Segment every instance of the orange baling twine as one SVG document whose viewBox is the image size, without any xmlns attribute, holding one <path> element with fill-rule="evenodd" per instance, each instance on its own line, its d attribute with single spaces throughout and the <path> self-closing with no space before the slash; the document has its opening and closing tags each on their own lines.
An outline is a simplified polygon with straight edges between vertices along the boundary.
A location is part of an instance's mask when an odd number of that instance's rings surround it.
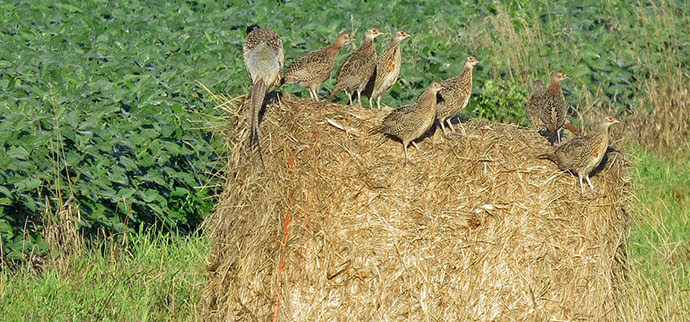
<svg viewBox="0 0 690 322">
<path fill-rule="evenodd" d="M 288 188 L 288 194 L 286 215 L 282 243 L 284 247 L 281 255 L 279 267 L 279 278 L 278 276 L 279 284 L 283 277 L 283 273 L 285 265 L 285 255 L 286 251 L 285 248 L 287 244 L 288 234 L 288 229 L 290 221 L 291 216 L 290 209 L 291 205 L 291 201 L 290 197 L 292 192 L 290 188 Z M 273 322 L 277 321 L 278 317 L 278 312 L 280 304 L 280 284 L 276 291 L 275 308 L 274 306 Z M 289 160 L 289 165 L 288 174 L 291 179 L 292 177 L 294 166 L 294 157 L 295 153 L 294 149 L 291 149 Z"/>
</svg>

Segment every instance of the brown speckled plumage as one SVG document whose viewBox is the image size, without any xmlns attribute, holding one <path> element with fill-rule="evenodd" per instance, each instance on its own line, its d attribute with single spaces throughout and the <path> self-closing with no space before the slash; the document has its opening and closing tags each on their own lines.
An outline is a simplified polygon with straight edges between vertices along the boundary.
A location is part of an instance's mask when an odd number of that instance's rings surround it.
<svg viewBox="0 0 690 322">
<path fill-rule="evenodd" d="M 540 157 L 554 161 L 560 169 L 570 171 L 574 173 L 578 176 L 581 189 L 581 194 L 584 195 L 583 180 L 585 178 L 592 191 L 597 192 L 592 185 L 589 175 L 599 164 L 602 160 L 608 148 L 609 142 L 609 127 L 618 122 L 613 116 L 608 116 L 604 118 L 599 131 L 592 135 L 576 138 L 558 147 L 554 153 L 549 153 L 541 155 Z"/>
<path fill-rule="evenodd" d="M 364 95 L 369 97 L 369 104 L 372 108 L 374 98 L 376 100 L 377 106 L 380 109 L 380 99 L 385 94 L 393 87 L 398 78 L 401 67 L 401 59 L 400 42 L 412 35 L 403 30 L 397 30 L 391 38 L 389 46 L 377 59 L 375 76 L 370 79 L 363 93 Z"/>
<path fill-rule="evenodd" d="M 266 92 L 269 92 L 279 85 L 281 75 L 284 62 L 284 56 L 282 38 L 273 30 L 253 25 L 247 28 L 248 33 L 244 45 L 243 55 L 246 68 L 252 81 L 252 87 L 251 100 L 252 110 L 250 144 L 259 146 L 259 114 Z"/>
<path fill-rule="evenodd" d="M 377 28 L 372 28 L 367 30 L 364 41 L 360 47 L 346 58 L 340 68 L 337 75 L 335 87 L 330 96 L 331 102 L 338 92 L 345 89 L 348 93 L 350 104 L 352 104 L 351 92 L 356 91 L 358 95 L 358 101 L 361 106 L 361 93 L 365 88 L 368 81 L 372 76 L 375 71 L 377 54 L 374 43 L 374 39 L 378 36 L 382 34 Z"/>
<path fill-rule="evenodd" d="M 280 83 L 298 83 L 302 86 L 308 89 L 311 97 L 318 100 L 318 89 L 330 76 L 335 64 L 338 55 L 342 47 L 356 38 L 349 33 L 343 32 L 338 37 L 335 42 L 323 48 L 307 53 L 296 60 L 287 68 L 284 79 Z"/>
<path fill-rule="evenodd" d="M 445 127 L 445 122 L 454 133 L 456 131 L 449 120 L 467 106 L 472 93 L 472 75 L 474 66 L 481 62 L 474 56 L 468 56 L 465 61 L 463 70 L 461 74 L 455 77 L 445 80 L 441 82 L 443 88 L 440 92 L 440 99 L 437 108 L 437 116 L 443 132 L 446 138 L 450 137 Z"/>
<path fill-rule="evenodd" d="M 438 82 L 432 82 L 429 86 L 418 98 L 414 104 L 404 106 L 394 110 L 387 116 L 384 119 L 380 125 L 373 128 L 370 132 L 373 134 L 378 133 L 382 133 L 394 136 L 398 138 L 402 141 L 405 155 L 405 160 L 411 163 L 407 150 L 407 146 L 430 129 L 434 122 L 436 114 L 437 97 L 436 96 L 443 86 Z"/>
<path fill-rule="evenodd" d="M 561 81 L 569 77 L 564 72 L 557 71 L 551 77 L 549 85 L 544 93 L 538 101 L 539 110 L 541 110 L 540 118 L 552 136 L 556 136 L 559 143 L 560 143 L 560 129 L 562 128 L 566 121 L 568 113 L 568 107 L 561 89 Z"/>
</svg>

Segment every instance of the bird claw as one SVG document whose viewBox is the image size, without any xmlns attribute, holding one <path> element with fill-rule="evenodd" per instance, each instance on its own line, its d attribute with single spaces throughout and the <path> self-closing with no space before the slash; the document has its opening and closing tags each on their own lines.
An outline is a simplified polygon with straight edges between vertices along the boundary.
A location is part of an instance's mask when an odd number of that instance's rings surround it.
<svg viewBox="0 0 690 322">
<path fill-rule="evenodd" d="M 586 200 L 594 200 L 600 198 L 606 197 L 606 195 L 595 190 L 594 190 L 588 194 L 582 194 L 582 198 Z"/>
<path fill-rule="evenodd" d="M 450 139 L 457 138 L 465 136 L 465 134 L 464 133 L 456 132 L 458 131 L 454 132 L 453 132 L 449 134 Z"/>
</svg>

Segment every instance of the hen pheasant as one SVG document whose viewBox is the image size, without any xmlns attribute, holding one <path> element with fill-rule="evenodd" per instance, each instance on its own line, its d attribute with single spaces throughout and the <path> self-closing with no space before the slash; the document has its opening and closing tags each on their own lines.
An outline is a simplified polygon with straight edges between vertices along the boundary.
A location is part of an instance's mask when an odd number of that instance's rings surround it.
<svg viewBox="0 0 690 322">
<path fill-rule="evenodd" d="M 472 92 L 472 75 L 474 66 L 481 62 L 474 56 L 468 56 L 465 61 L 463 70 L 461 74 L 455 77 L 445 80 L 441 82 L 443 88 L 440 92 L 441 99 L 438 104 L 437 109 L 437 117 L 445 137 L 450 138 L 449 134 L 446 130 L 444 123 L 446 123 L 453 133 L 455 130 L 451 123 L 450 119 L 467 106 Z"/>
<path fill-rule="evenodd" d="M 542 112 L 540 109 L 540 101 L 541 97 L 544 93 L 544 88 L 542 80 L 536 80 L 534 83 L 533 91 L 528 101 L 525 106 L 525 112 L 531 128 L 540 131 L 546 127 L 546 124 L 541 120 L 541 116 Z M 563 128 L 567 129 L 576 136 L 580 136 L 580 132 L 571 122 L 567 121 L 570 117 L 566 117 L 566 121 L 563 125 Z"/>
<path fill-rule="evenodd" d="M 266 93 L 269 92 L 279 85 L 281 75 L 284 62 L 284 58 L 283 43 L 281 38 L 277 33 L 270 29 L 260 27 L 256 25 L 252 25 L 247 28 L 247 35 L 245 40 L 243 53 L 245 66 L 252 81 L 251 104 L 252 108 L 250 141 L 250 145 L 254 145 L 259 146 L 259 115 Z"/>
<path fill-rule="evenodd" d="M 335 42 L 321 49 L 310 52 L 302 56 L 293 62 L 287 69 L 281 83 L 298 83 L 309 90 L 310 96 L 317 101 L 319 100 L 317 92 L 318 88 L 328 79 L 334 67 L 338 54 L 343 46 L 356 38 L 349 33 L 343 32 L 338 37 Z"/>
<path fill-rule="evenodd" d="M 336 94 L 342 90 L 346 91 L 348 95 L 350 104 L 352 104 L 352 91 L 357 91 L 359 105 L 361 106 L 361 93 L 365 88 L 369 80 L 375 72 L 377 55 L 374 43 L 374 39 L 378 36 L 383 34 L 376 28 L 367 29 L 362 45 L 352 53 L 346 57 L 337 74 L 335 87 L 330 96 L 331 102 Z"/>
<path fill-rule="evenodd" d="M 562 128 L 566 121 L 568 113 L 568 107 L 561 89 L 561 81 L 566 79 L 569 77 L 564 72 L 558 71 L 551 76 L 549 85 L 543 95 L 540 97 L 538 105 L 541 112 L 540 114 L 540 118 L 550 133 L 551 137 L 556 136 L 559 143 L 561 142 L 560 133 L 560 129 Z"/>
<path fill-rule="evenodd" d="M 608 148 L 609 142 L 609 127 L 614 124 L 620 122 L 611 116 L 608 116 L 603 119 L 599 131 L 592 135 L 576 138 L 558 147 L 554 153 L 547 153 L 540 156 L 543 159 L 549 159 L 555 162 L 560 169 L 570 171 L 578 175 L 582 195 L 584 196 L 583 179 L 585 179 L 593 192 L 598 193 L 592 185 L 589 175 L 599 164 L 602 160 Z"/>
<path fill-rule="evenodd" d="M 402 141 L 406 162 L 412 163 L 408 156 L 407 147 L 411 143 L 418 149 L 414 141 L 430 129 L 435 121 L 437 100 L 436 96 L 443 86 L 438 82 L 432 82 L 428 88 L 420 95 L 414 104 L 404 106 L 394 110 L 387 116 L 384 119 L 381 124 L 373 128 L 370 132 L 371 134 L 382 133 L 397 137 Z"/>
<path fill-rule="evenodd" d="M 405 39 L 412 36 L 404 30 L 397 30 L 391 38 L 389 46 L 377 59 L 376 70 L 375 76 L 370 79 L 363 93 L 364 95 L 369 97 L 369 105 L 373 108 L 373 101 L 375 98 L 378 108 L 380 108 L 380 99 L 385 94 L 393 87 L 398 78 L 401 67 L 401 61 L 400 42 Z"/>
</svg>

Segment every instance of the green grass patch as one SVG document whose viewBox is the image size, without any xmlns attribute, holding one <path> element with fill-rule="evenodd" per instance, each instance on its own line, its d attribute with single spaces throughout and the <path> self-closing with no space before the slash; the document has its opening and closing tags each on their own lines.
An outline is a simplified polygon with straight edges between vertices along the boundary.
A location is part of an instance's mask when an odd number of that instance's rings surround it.
<svg viewBox="0 0 690 322">
<path fill-rule="evenodd" d="M 589 122 L 600 112 L 640 116 L 650 123 L 630 122 L 634 133 L 650 133 L 639 140 L 661 142 L 663 146 L 675 146 L 687 132 L 686 84 L 682 82 L 688 69 L 690 18 L 687 1 L 663 1 L 659 3 L 617 1 L 576 3 L 544 1 L 417 2 L 405 1 L 379 2 L 343 1 L 332 3 L 264 0 L 248 2 L 183 1 L 112 3 L 100 1 L 65 1 L 59 4 L 43 0 L 0 5 L 4 16 L 0 24 L 3 45 L 0 49 L 0 218 L 0 256 L 9 261 L 24 261 L 28 253 L 47 251 L 39 235 L 45 214 L 61 209 L 69 198 L 81 210 L 80 229 L 86 232 L 124 232 L 143 223 L 173 230 L 194 230 L 213 205 L 226 146 L 209 128 L 227 125 L 217 121 L 222 112 L 213 109 L 210 96 L 194 82 L 204 83 L 211 91 L 234 97 L 248 93 L 251 86 L 241 58 L 246 26 L 255 23 L 277 30 L 283 38 L 287 66 L 300 55 L 331 43 L 342 29 L 352 32 L 361 40 L 364 29 L 375 26 L 389 34 L 403 28 L 413 35 L 401 45 L 403 63 L 399 81 L 382 100 L 385 105 L 399 106 L 412 102 L 431 81 L 458 76 L 467 55 L 476 55 L 481 61 L 474 75 L 474 96 L 464 114 L 505 122 L 526 124 L 522 105 L 529 95 L 529 84 L 536 78 L 546 81 L 552 72 L 560 69 L 572 76 L 563 85 L 567 102 L 573 106 L 577 124 Z M 306 97 L 307 92 L 292 84 L 278 90 Z M 335 85 L 333 76 L 321 88 L 321 97 Z M 376 42 L 379 52 L 388 44 L 386 35 Z M 352 49 L 347 47 L 340 56 L 341 61 Z"/>
<path fill-rule="evenodd" d="M 197 314 L 200 293 L 205 284 L 204 267 L 209 246 L 208 238 L 196 235 L 180 236 L 174 234 L 145 232 L 138 235 L 130 235 L 130 240 L 123 246 L 122 241 L 102 242 L 84 253 L 59 259 L 60 264 L 43 267 L 39 272 L 25 267 L 16 271 L 3 270 L 0 274 L 0 316 L 9 321 L 28 320 L 76 321 L 85 320 L 127 320 L 131 321 L 192 320 Z"/>
<path fill-rule="evenodd" d="M 624 307 L 628 316 L 655 320 L 690 320 L 690 167 L 690 156 L 687 152 L 679 154 L 679 158 L 675 160 L 667 160 L 650 151 L 644 152 L 633 152 L 638 157 L 637 164 L 632 171 L 633 178 L 636 182 L 636 197 L 631 227 L 625 248 L 628 254 L 628 268 L 626 275 L 624 293 Z"/>
<path fill-rule="evenodd" d="M 204 264 L 209 250 L 208 237 L 195 235 L 185 237 L 162 233 L 145 232 L 138 235 L 131 235 L 128 243 L 102 242 L 80 255 L 70 255 L 60 261 L 61 265 L 47 266 L 40 272 L 26 268 L 15 271 L 0 271 L 0 315 L 10 320 L 50 319 L 55 320 L 186 320 L 193 319 L 198 312 L 198 305 L 205 280 Z M 665 160 L 651 152 L 633 151 L 632 155 L 637 161 L 631 172 L 633 179 L 637 181 L 631 227 L 625 247 L 628 257 L 627 268 L 622 289 L 621 315 L 631 319 L 662 320 L 687 320 L 690 316 L 690 249 L 690 197 L 687 191 L 690 178 L 687 158 L 679 158 L 677 162 Z"/>
<path fill-rule="evenodd" d="M 208 250 L 208 240 L 202 236 L 182 237 L 163 233 L 131 235 L 132 229 L 143 224 L 172 231 L 193 230 L 213 206 L 225 145 L 210 129 L 225 124 L 216 122 L 223 112 L 213 109 L 210 96 L 194 83 L 199 80 L 212 91 L 234 97 L 250 92 L 250 83 L 241 57 L 246 25 L 254 23 L 277 30 L 284 40 L 286 66 L 302 54 L 331 43 L 342 29 L 353 32 L 360 41 L 364 30 L 375 26 L 388 33 L 405 28 L 414 36 L 401 44 L 403 64 L 399 81 L 381 102 L 396 107 L 411 102 L 431 82 L 459 75 L 465 57 L 475 55 L 482 61 L 474 74 L 474 95 L 466 112 L 469 116 L 525 124 L 523 108 L 533 79 L 545 80 L 557 68 L 572 76 L 563 85 L 567 102 L 574 107 L 575 123 L 587 123 L 599 112 L 631 117 L 625 126 L 624 142 L 658 148 L 659 153 L 633 150 L 638 162 L 631 173 L 637 185 L 632 226 L 625 246 L 630 260 L 627 276 L 625 311 L 643 319 L 690 320 L 690 245 L 689 154 L 669 150 L 688 147 L 687 75 L 690 68 L 690 8 L 687 1 L 485 1 L 461 3 L 404 0 L 369 2 L 344 0 L 329 5 L 316 1 L 145 1 L 126 3 L 42 0 L 0 4 L 3 15 L 0 26 L 0 187 L 0 262 L 13 264 L 0 268 L 0 316 L 6 320 L 191 319 L 203 284 L 203 266 Z M 51 253 L 41 232 L 52 223 L 44 218 L 67 208 L 75 209 L 69 219 L 92 241 L 97 234 L 129 234 L 131 239 L 123 246 L 111 241 L 95 242 L 89 250 L 69 255 L 37 272 L 26 267 L 32 259 Z M 307 92 L 293 84 L 278 90 L 304 97 Z M 332 76 L 319 91 L 322 97 L 335 86 Z M 379 51 L 387 45 L 386 35 L 376 40 Z M 346 47 L 340 55 L 340 61 L 353 49 Z"/>
<path fill-rule="evenodd" d="M 219 92 L 240 84 L 230 85 L 226 64 L 236 62 L 236 57 L 226 55 L 232 38 L 227 36 L 228 29 L 221 21 L 227 17 L 226 4 L 148 1 L 129 3 L 111 3 L 99 1 L 69 1 L 58 4 L 50 1 L 39 0 L 31 3 L 0 4 L 4 17 L 0 23 L 0 130 L 0 258 L 9 261 L 25 261 L 30 253 L 45 253 L 46 247 L 39 235 L 44 223 L 44 216 L 66 207 L 67 200 L 80 210 L 79 227 L 87 236 L 102 230 L 112 233 L 123 233 L 141 224 L 154 225 L 162 229 L 193 231 L 213 207 L 223 162 L 221 156 L 226 149 L 222 138 L 213 135 L 213 127 L 219 125 L 222 112 L 211 108 L 210 98 L 194 81 L 199 81 Z"/>
</svg>

